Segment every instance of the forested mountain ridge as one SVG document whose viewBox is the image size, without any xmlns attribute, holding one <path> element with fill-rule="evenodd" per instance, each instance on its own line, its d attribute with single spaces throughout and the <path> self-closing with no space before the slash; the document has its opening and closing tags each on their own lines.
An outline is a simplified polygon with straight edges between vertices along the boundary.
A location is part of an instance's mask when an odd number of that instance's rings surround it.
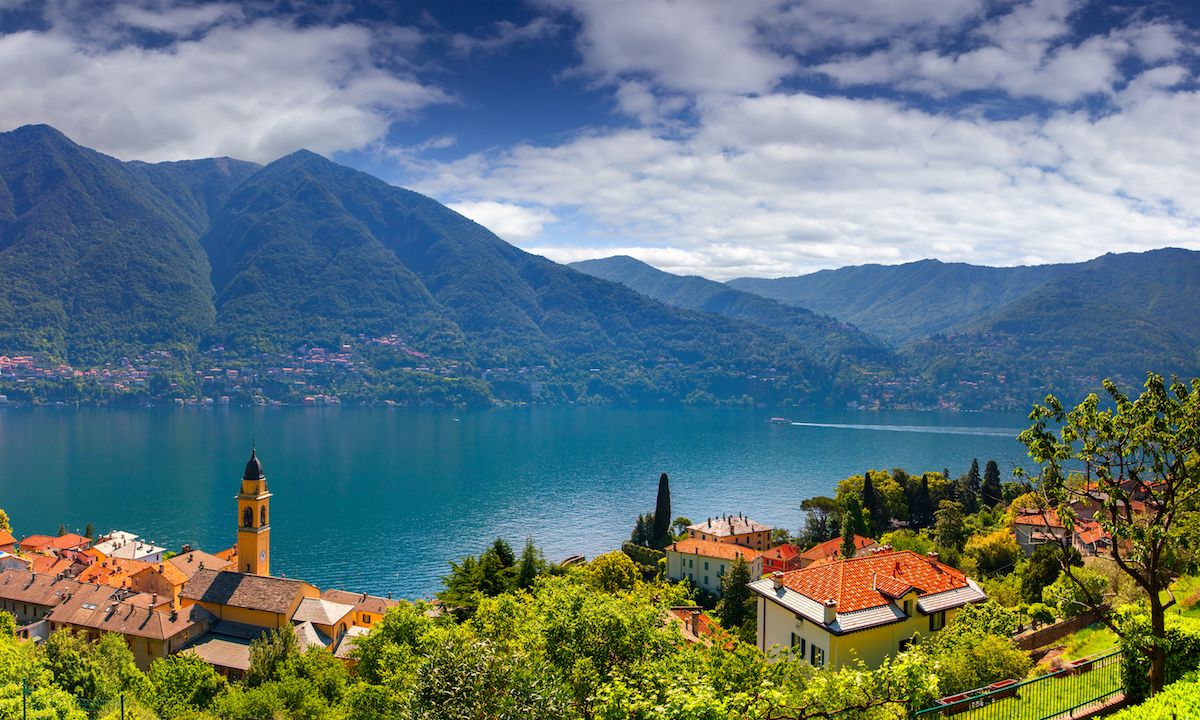
<svg viewBox="0 0 1200 720">
<path fill-rule="evenodd" d="M 283 393 L 332 391 L 365 400 L 430 400 L 426 388 L 453 386 L 451 396 L 435 393 L 432 401 L 491 402 L 495 400 L 657 402 L 826 402 L 843 399 L 850 390 L 786 336 L 771 329 L 667 306 L 623 287 L 525 253 L 435 201 L 302 150 L 262 167 L 225 158 L 164 164 L 126 163 L 77 145 L 51 128 L 40 126 L 0 134 L 0 276 L 8 280 L 0 294 L 0 354 L 37 353 L 52 363 L 103 364 L 162 348 L 186 359 L 199 353 L 218 353 L 205 373 L 185 368 L 154 387 L 166 393 L 223 393 L 222 387 L 195 387 L 236 366 L 240 392 L 257 395 L 268 385 Z M 291 380 L 268 368 L 301 365 L 294 356 L 312 345 L 359 354 L 341 361 L 347 372 L 315 389 L 308 370 Z"/>
</svg>

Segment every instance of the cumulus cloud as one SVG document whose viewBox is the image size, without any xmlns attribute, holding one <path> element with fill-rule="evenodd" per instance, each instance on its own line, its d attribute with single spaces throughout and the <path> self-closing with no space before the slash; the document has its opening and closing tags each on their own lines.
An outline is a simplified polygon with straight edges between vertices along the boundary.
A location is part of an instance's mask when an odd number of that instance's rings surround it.
<svg viewBox="0 0 1200 720">
<path fill-rule="evenodd" d="M 554 221 L 556 217 L 548 211 L 512 204 L 489 201 L 467 201 L 448 204 L 451 209 L 486 227 L 500 237 L 511 242 L 520 243 L 534 239 L 540 235 L 544 226 Z"/>
<path fill-rule="evenodd" d="M 9 128 L 28 123 L 50 122 L 76 140 L 119 157 L 157 160 L 222 155 L 267 162 L 303 146 L 323 154 L 358 148 L 385 136 L 390 126 L 432 104 L 452 101 L 447 93 L 384 60 L 390 52 L 413 44 L 413 31 L 402 28 L 383 33 L 354 24 L 301 26 L 287 17 L 244 19 L 236 7 L 222 5 L 190 7 L 119 6 L 112 16 L 99 16 L 83 36 L 65 18 L 43 31 L 21 31 L 0 36 L 0 127 Z M 172 35 L 169 42 L 147 47 L 125 40 L 120 29 L 131 25 Z"/>
</svg>

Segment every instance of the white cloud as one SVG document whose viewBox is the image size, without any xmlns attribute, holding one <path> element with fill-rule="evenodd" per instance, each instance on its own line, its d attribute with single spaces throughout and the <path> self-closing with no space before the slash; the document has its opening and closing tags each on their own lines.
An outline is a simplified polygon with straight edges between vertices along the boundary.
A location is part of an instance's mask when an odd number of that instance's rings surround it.
<svg viewBox="0 0 1200 720">
<path fill-rule="evenodd" d="M 510 242 L 521 243 L 533 240 L 540 235 L 544 226 L 555 221 L 555 216 L 548 211 L 511 204 L 488 201 L 465 201 L 447 205 L 453 210 L 486 227 L 500 237 Z"/>
<path fill-rule="evenodd" d="M 49 122 L 79 142 L 119 157 L 158 160 L 224 155 L 266 162 L 303 146 L 323 154 L 358 148 L 384 137 L 393 122 L 408 118 L 427 106 L 452 100 L 444 91 L 381 62 L 380 58 L 412 44 L 412 31 L 401 28 L 384 35 L 353 24 L 302 27 L 285 18 L 242 21 L 224 5 L 212 10 L 167 8 L 158 13 L 142 8 L 121 10 L 115 18 L 99 17 L 84 40 L 63 23 L 44 32 L 26 31 L 0 36 L 0 127 L 9 128 L 28 123 Z M 187 35 L 161 47 L 145 48 L 117 40 L 121 22 Z M 116 24 L 107 37 L 100 37 L 104 20 Z"/>
<path fill-rule="evenodd" d="M 701 104 L 699 126 L 683 137 L 643 129 L 588 133 L 554 146 L 523 145 L 496 153 L 473 155 L 455 163 L 427 167 L 418 188 L 435 196 L 486 198 L 498 203 L 543 207 L 572 222 L 543 227 L 540 235 L 522 245 L 562 262 L 625 253 L 669 270 L 725 279 L 742 275 L 783 275 L 864 262 L 902 262 L 926 257 L 1004 265 L 1030 260 L 1075 261 L 1116 250 L 1142 250 L 1169 245 L 1200 248 L 1200 202 L 1190 190 L 1200 184 L 1200 128 L 1187 120 L 1200 114 L 1200 96 L 1192 92 L 1146 92 L 1122 98 L 1124 109 L 1101 118 L 1073 112 L 1002 122 L 927 113 L 892 102 L 778 93 L 759 97 L 712 99 Z"/>
<path fill-rule="evenodd" d="M 499 51 L 515 44 L 535 41 L 550 37 L 561 31 L 561 26 L 546 17 L 538 17 L 523 25 L 516 24 L 508 21 L 497 22 L 489 35 L 479 36 L 463 33 L 455 33 L 449 37 L 449 43 L 453 51 L 459 54 L 484 53 Z"/>
</svg>

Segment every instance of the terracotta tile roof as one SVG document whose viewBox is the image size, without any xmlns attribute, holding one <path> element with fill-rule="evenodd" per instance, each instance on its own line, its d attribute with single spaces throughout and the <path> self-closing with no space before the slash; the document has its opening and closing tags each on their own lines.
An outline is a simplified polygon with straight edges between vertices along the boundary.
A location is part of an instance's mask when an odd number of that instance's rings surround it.
<svg viewBox="0 0 1200 720">
<path fill-rule="evenodd" d="M 304 587 L 312 587 L 300 581 L 267 576 L 252 575 L 228 571 L 214 571 L 206 569 L 196 573 L 185 585 L 180 598 L 276 613 L 289 613 Z"/>
<path fill-rule="evenodd" d="M 64 595 L 75 592 L 81 584 L 74 579 L 66 578 L 59 579 L 52 575 L 38 574 L 23 570 L 8 569 L 0 572 L 0 599 L 43 606 L 53 606 L 58 604 Z"/>
<path fill-rule="evenodd" d="M 838 537 L 821 543 L 805 551 L 799 556 L 803 559 L 813 561 L 822 560 L 841 556 L 842 539 Z M 853 538 L 856 550 L 860 551 L 876 545 L 874 541 L 869 538 L 855 534 Z"/>
<path fill-rule="evenodd" d="M 700 607 L 687 606 L 671 607 L 668 611 L 671 620 L 679 623 L 682 636 L 689 642 L 710 645 L 711 639 L 722 631 L 709 616 L 704 613 Z"/>
<path fill-rule="evenodd" d="M 0 529 L 0 546 L 12 544 L 16 544 L 16 540 L 12 533 L 6 530 Z"/>
<path fill-rule="evenodd" d="M 366 594 L 334 589 L 329 589 L 321 593 L 321 598 L 337 603 L 352 605 L 357 612 L 384 615 L 388 609 L 399 605 L 401 601 Z"/>
<path fill-rule="evenodd" d="M 54 539 L 54 536 L 42 535 L 31 535 L 21 540 L 19 544 L 21 549 L 29 551 L 38 551 L 49 548 Z"/>
<path fill-rule="evenodd" d="M 1013 525 L 1022 525 L 1038 527 L 1045 527 L 1060 528 L 1064 527 L 1053 509 L 1047 509 L 1044 514 L 1039 510 L 1027 510 L 1022 511 L 1013 521 Z"/>
<path fill-rule="evenodd" d="M 235 564 L 238 558 L 237 547 L 233 545 L 233 547 L 217 552 L 216 556 Z"/>
<path fill-rule="evenodd" d="M 30 565 L 33 572 L 46 575 L 54 576 L 67 572 L 73 567 L 74 563 L 69 559 L 39 553 L 29 556 L 31 561 Z"/>
<path fill-rule="evenodd" d="M 729 560 L 734 560 L 739 557 L 749 562 L 757 558 L 761 553 L 760 551 L 733 544 L 716 541 L 695 539 L 684 539 L 665 548 L 668 553 L 672 551 L 677 553 Z"/>
<path fill-rule="evenodd" d="M 821 564 L 783 574 L 782 582 L 788 588 L 819 603 L 832 599 L 836 601 L 838 614 L 843 614 L 887 604 L 903 593 L 905 586 L 916 590 L 919 597 L 969 586 L 966 577 L 956 569 L 930 558 L 908 551 L 889 551 Z"/>
<path fill-rule="evenodd" d="M 185 579 L 189 579 L 197 572 L 202 569 L 207 569 L 217 571 L 228 569 L 234 564 L 229 560 L 222 557 L 197 550 L 186 553 L 182 553 L 169 559 L 167 563 L 183 574 Z"/>
<path fill-rule="evenodd" d="M 94 563 L 82 571 L 77 578 L 82 582 L 94 583 L 119 588 L 129 587 L 133 576 L 152 567 L 150 563 L 142 561 L 111 557 L 100 562 Z"/>
<path fill-rule="evenodd" d="M 83 536 L 73 533 L 68 533 L 62 536 L 36 535 L 28 536 L 20 541 L 19 545 L 22 549 L 31 551 L 54 550 L 85 548 L 91 544 L 91 540 Z"/>
<path fill-rule="evenodd" d="M 784 544 L 768 550 L 763 553 L 764 558 L 785 562 L 801 555 L 800 550 L 795 546 L 791 544 Z"/>
<path fill-rule="evenodd" d="M 200 606 L 191 606 L 176 613 L 160 612 L 130 603 L 106 601 L 95 595 L 80 592 L 52 610 L 48 617 L 51 622 L 132 636 L 163 640 L 174 636 L 197 625 L 205 628 L 213 617 Z"/>
<path fill-rule="evenodd" d="M 721 537 L 739 535 L 756 532 L 771 531 L 770 527 L 741 516 L 722 516 L 714 519 L 710 518 L 706 522 L 693 524 L 687 529 Z"/>
</svg>

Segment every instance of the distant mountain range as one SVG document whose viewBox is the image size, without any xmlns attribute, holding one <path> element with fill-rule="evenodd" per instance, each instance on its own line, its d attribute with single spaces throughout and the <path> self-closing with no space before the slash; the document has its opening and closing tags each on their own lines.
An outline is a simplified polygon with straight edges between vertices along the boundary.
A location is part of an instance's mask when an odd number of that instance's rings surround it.
<svg viewBox="0 0 1200 720">
<path fill-rule="evenodd" d="M 1147 370 L 1200 375 L 1200 323 L 1196 323 L 1200 253 L 1168 249 L 1136 255 L 1111 255 L 1078 264 L 999 269 L 928 261 L 895 266 L 869 265 L 772 280 L 747 278 L 725 283 L 665 273 L 627 256 L 584 262 L 569 268 L 522 251 L 436 201 L 301 150 L 265 166 L 224 158 L 157 164 L 123 162 L 81 146 L 48 126 L 28 126 L 0 135 L 0 355 L 27 355 L 22 376 L 0 371 L 0 391 L 21 400 L 151 400 L 230 394 L 237 401 L 335 396 L 365 402 L 485 404 L 500 402 L 736 403 L 978 407 L 1024 407 L 1050 389 L 1073 395 L 1096 388 L 1102 376 L 1137 385 Z"/>
<path fill-rule="evenodd" d="M 30 126 L 0 135 L 0 354 L 33 352 L 86 367 L 165 348 L 186 362 L 163 392 L 188 390 L 202 353 L 219 350 L 221 361 L 272 381 L 284 392 L 293 384 L 312 391 L 303 379 L 279 385 L 288 356 L 307 346 L 362 348 L 352 370 L 326 384 L 332 394 L 354 384 L 372 386 L 377 392 L 353 390 L 363 400 L 474 402 L 832 402 L 851 397 L 854 390 L 783 332 L 669 306 L 628 289 L 524 252 L 435 201 L 302 150 L 262 167 L 225 158 L 153 165 L 119 161 L 75 144 L 52 127 Z M 398 336 L 405 353 L 381 353 L 363 339 Z M 433 396 L 424 385 L 442 387 Z"/>
<path fill-rule="evenodd" d="M 961 407 L 1024 407 L 1051 390 L 1074 398 L 1097 389 L 1106 376 L 1133 390 L 1143 382 L 1147 371 L 1200 377 L 1200 252 L 1166 248 L 1140 254 L 1110 254 L 1084 263 L 1000 268 L 927 260 L 895 266 L 867 265 L 776 279 L 741 278 L 723 285 L 699 278 L 668 275 L 630 258 L 619 257 L 576 263 L 574 267 L 626 285 L 673 305 L 706 309 L 786 331 L 793 316 L 780 310 L 780 305 L 823 313 L 839 321 L 838 327 L 858 326 L 895 350 L 895 398 L 925 406 L 942 402 Z M 751 303 L 743 296 L 754 293 L 775 303 Z M 718 292 L 721 287 L 734 288 L 736 294 Z"/>
</svg>

